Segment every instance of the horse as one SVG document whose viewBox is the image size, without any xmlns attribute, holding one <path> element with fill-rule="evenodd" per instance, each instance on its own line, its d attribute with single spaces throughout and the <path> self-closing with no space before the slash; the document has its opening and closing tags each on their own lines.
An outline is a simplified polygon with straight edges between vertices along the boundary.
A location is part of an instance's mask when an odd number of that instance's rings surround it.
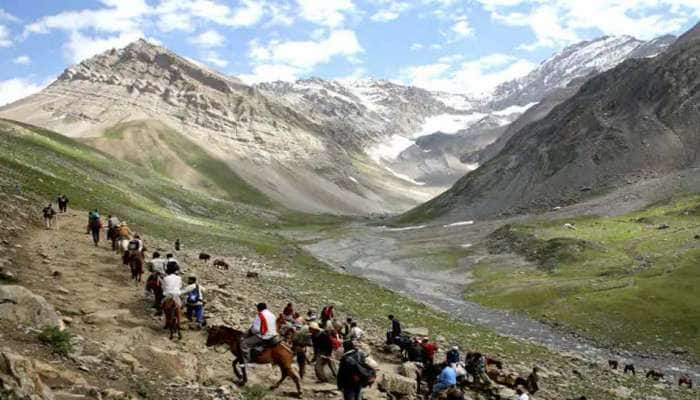
<svg viewBox="0 0 700 400">
<path fill-rule="evenodd" d="M 145 291 L 153 293 L 154 297 L 154 307 L 159 314 L 161 307 L 161 303 L 163 299 L 163 294 L 162 283 L 159 276 L 155 273 L 150 274 L 146 280 L 146 284 Z"/>
<path fill-rule="evenodd" d="M 650 378 L 657 381 L 664 377 L 664 374 L 658 371 L 654 370 L 649 370 L 646 374 L 646 378 Z"/>
<path fill-rule="evenodd" d="M 294 351 L 282 342 L 265 349 L 252 361 L 258 364 L 272 364 L 278 366 L 281 372 L 281 377 L 279 381 L 270 388 L 274 390 L 282 384 L 287 377 L 291 377 L 296 386 L 298 398 L 302 394 L 299 377 L 292 367 L 295 357 Z M 245 336 L 243 332 L 224 326 L 214 326 L 209 328 L 207 337 L 206 346 L 228 345 L 229 349 L 233 355 L 232 368 L 235 375 L 240 380 L 239 385 L 244 386 L 247 381 L 247 376 L 246 369 L 239 370 L 238 365 L 244 357 L 240 345 L 242 340 Z"/>
<path fill-rule="evenodd" d="M 684 385 L 685 385 L 690 389 L 694 388 L 693 387 L 693 384 L 691 378 L 686 375 L 682 376 L 678 379 L 678 386 L 681 387 Z"/>
<path fill-rule="evenodd" d="M 181 313 L 180 308 L 176 302 L 173 298 L 167 298 L 163 303 L 162 307 L 165 315 L 165 329 L 169 329 L 170 335 L 169 337 L 171 341 L 176 331 L 179 339 L 183 338 L 182 337 L 180 329 Z"/>
<path fill-rule="evenodd" d="M 127 238 L 121 237 L 117 239 L 118 244 L 118 248 L 117 250 L 121 256 L 128 251 L 128 247 L 130 240 L 131 239 Z"/>
<path fill-rule="evenodd" d="M 608 360 L 608 365 L 611 369 L 615 370 L 618 369 L 619 363 L 617 360 Z"/>
<path fill-rule="evenodd" d="M 229 264 L 223 260 L 219 259 L 215 259 L 217 260 L 214 260 L 213 265 L 216 267 L 220 267 L 220 268 L 225 270 L 229 270 L 230 268 Z"/>
<path fill-rule="evenodd" d="M 128 259 L 128 264 L 130 268 L 132 280 L 139 283 L 141 282 L 144 270 L 143 266 L 144 262 L 142 253 L 138 251 L 128 251 Z"/>
<path fill-rule="evenodd" d="M 636 375 L 634 364 L 625 364 L 624 367 L 623 373 L 626 374 L 629 372 L 634 375 Z"/>
<path fill-rule="evenodd" d="M 199 253 L 198 259 L 205 262 L 205 265 L 209 261 L 211 257 L 209 254 L 201 252 L 202 253 Z"/>
</svg>

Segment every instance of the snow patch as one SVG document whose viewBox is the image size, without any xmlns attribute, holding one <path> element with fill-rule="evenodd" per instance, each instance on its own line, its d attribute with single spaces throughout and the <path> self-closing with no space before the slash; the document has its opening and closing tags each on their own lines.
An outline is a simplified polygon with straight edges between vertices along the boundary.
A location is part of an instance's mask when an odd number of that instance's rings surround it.
<svg viewBox="0 0 700 400">
<path fill-rule="evenodd" d="M 472 247 L 472 244 L 468 243 L 467 244 L 463 244 L 459 246 L 463 248 L 468 248 Z"/>
<path fill-rule="evenodd" d="M 418 186 L 422 186 L 425 185 L 425 182 L 420 182 L 416 181 L 409 176 L 397 172 L 388 167 L 384 166 L 384 170 L 385 169 L 389 172 L 396 177 L 400 179 L 411 183 Z"/>
<path fill-rule="evenodd" d="M 426 225 L 420 225 L 418 226 L 413 226 L 398 228 L 389 228 L 383 227 L 388 231 L 401 231 L 414 230 L 421 229 L 426 227 Z"/>
<path fill-rule="evenodd" d="M 414 138 L 440 132 L 447 134 L 454 134 L 461 130 L 465 129 L 487 116 L 487 114 L 477 112 L 475 113 L 463 115 L 451 114 L 441 114 L 427 118 L 421 127 L 418 133 L 413 135 Z"/>
<path fill-rule="evenodd" d="M 386 160 L 395 160 L 399 155 L 402 152 L 415 143 L 413 141 L 403 136 L 394 134 L 382 142 L 374 145 L 367 150 L 367 153 L 371 159 L 378 163 L 383 159 Z"/>
<path fill-rule="evenodd" d="M 516 105 L 508 107 L 504 109 L 493 112 L 494 115 L 499 116 L 508 116 L 514 114 L 521 114 L 537 104 L 539 102 L 534 102 L 521 106 Z"/>
<path fill-rule="evenodd" d="M 355 178 L 351 176 L 350 175 L 349 180 L 357 184 L 359 184 L 358 180 Z"/>
<path fill-rule="evenodd" d="M 470 221 L 462 221 L 449 224 L 442 226 L 445 228 L 456 227 L 470 225 L 474 224 L 474 221 L 472 220 L 468 220 Z"/>
</svg>

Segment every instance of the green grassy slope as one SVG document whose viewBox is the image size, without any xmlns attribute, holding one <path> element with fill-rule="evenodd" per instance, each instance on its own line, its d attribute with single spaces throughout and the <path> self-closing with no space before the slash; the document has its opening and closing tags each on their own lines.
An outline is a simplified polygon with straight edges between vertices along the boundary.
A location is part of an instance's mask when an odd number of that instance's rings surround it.
<svg viewBox="0 0 700 400">
<path fill-rule="evenodd" d="M 631 377 L 610 377 L 607 372 L 588 363 L 557 354 L 535 345 L 496 335 L 488 330 L 462 323 L 444 314 L 379 287 L 363 279 L 335 272 L 305 252 L 295 243 L 280 236 L 278 229 L 296 226 L 308 230 L 336 229 L 338 220 L 257 207 L 244 203 L 217 199 L 182 188 L 170 179 L 155 172 L 114 158 L 65 137 L 40 129 L 0 120 L 0 187 L 10 191 L 18 183 L 23 193 L 50 198 L 63 191 L 71 198 L 71 206 L 78 209 L 99 208 L 103 213 L 112 212 L 129 221 L 148 236 L 169 240 L 179 237 L 188 249 L 211 250 L 214 254 L 227 255 L 254 254 L 277 268 L 283 276 L 263 276 L 254 284 L 271 289 L 270 293 L 286 292 L 284 301 L 318 306 L 332 301 L 340 313 L 354 315 L 369 332 L 382 336 L 388 313 L 399 315 L 404 325 L 430 327 L 432 336 L 442 335 L 444 344 L 457 343 L 464 349 L 474 349 L 498 356 L 508 365 L 524 372 L 536 364 L 554 373 L 547 380 L 539 397 L 557 399 L 585 395 L 593 398 L 602 391 L 609 391 L 623 384 L 632 388 L 634 395 L 660 395 L 664 398 L 691 399 L 691 393 L 674 392 L 671 398 L 668 391 L 649 382 Z M 572 381 L 569 372 L 573 367 L 584 372 L 585 378 Z"/>
<path fill-rule="evenodd" d="M 570 220 L 535 222 L 508 228 L 511 243 L 520 242 L 511 249 L 533 262 L 532 267 L 514 267 L 485 260 L 475 269 L 475 282 L 468 288 L 467 297 L 488 306 L 524 311 L 535 317 L 566 325 L 608 343 L 648 351 L 686 351 L 700 359 L 700 298 L 696 295 L 700 282 L 700 234 L 700 195 L 687 195 L 628 215 L 617 217 L 589 217 Z M 576 230 L 565 228 L 563 223 L 575 223 Z M 504 235 L 491 236 L 494 242 L 502 241 Z"/>
</svg>

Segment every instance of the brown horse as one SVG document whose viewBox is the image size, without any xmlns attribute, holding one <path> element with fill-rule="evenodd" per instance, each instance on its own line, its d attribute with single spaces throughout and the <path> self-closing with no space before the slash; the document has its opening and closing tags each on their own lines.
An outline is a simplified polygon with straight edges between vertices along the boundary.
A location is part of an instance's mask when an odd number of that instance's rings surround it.
<svg viewBox="0 0 700 400">
<path fill-rule="evenodd" d="M 130 268 L 131 274 L 131 279 L 140 284 L 142 277 L 144 270 L 144 265 L 143 254 L 138 251 L 129 251 L 125 254 L 128 254 L 128 264 Z"/>
<path fill-rule="evenodd" d="M 183 338 L 182 337 L 180 329 L 181 313 L 180 307 L 177 304 L 173 298 L 167 298 L 163 303 L 163 311 L 165 315 L 165 329 L 169 329 L 170 334 L 169 338 L 172 340 L 175 332 L 177 332 L 178 338 L 179 339 Z"/>
<path fill-rule="evenodd" d="M 206 345 L 209 347 L 219 345 L 227 345 L 234 357 L 232 364 L 233 371 L 237 378 L 240 379 L 239 385 L 242 386 L 247 382 L 247 374 L 245 368 L 239 369 L 238 365 L 244 357 L 240 345 L 241 341 L 245 336 L 243 332 L 224 326 L 214 326 L 208 329 L 208 335 Z M 270 388 L 273 390 L 279 387 L 287 377 L 291 377 L 295 384 L 297 389 L 297 396 L 301 397 L 302 394 L 299 377 L 292 367 L 295 358 L 292 350 L 285 343 L 278 343 L 278 344 L 266 349 L 261 353 L 257 355 L 253 361 L 257 364 L 272 364 L 278 366 L 281 372 L 281 379 Z"/>
</svg>

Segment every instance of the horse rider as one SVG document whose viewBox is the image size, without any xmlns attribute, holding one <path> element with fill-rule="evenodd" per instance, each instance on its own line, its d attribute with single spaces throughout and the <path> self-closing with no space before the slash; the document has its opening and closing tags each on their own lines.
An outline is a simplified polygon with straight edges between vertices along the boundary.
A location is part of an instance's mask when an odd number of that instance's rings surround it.
<svg viewBox="0 0 700 400">
<path fill-rule="evenodd" d="M 176 263 L 169 263 L 166 268 L 166 276 L 162 279 L 163 297 L 163 302 L 165 302 L 168 298 L 172 298 L 176 303 L 177 307 L 181 307 L 181 301 L 180 297 L 182 288 L 182 278 L 176 273 L 178 269 Z"/>
<path fill-rule="evenodd" d="M 156 316 L 162 315 L 162 309 L 161 305 L 163 300 L 163 280 L 166 275 L 165 272 L 166 269 L 165 260 L 161 257 L 159 252 L 154 252 L 151 260 L 148 265 L 149 265 L 149 271 L 153 274 L 153 278 L 160 282 L 153 288 L 154 300 L 154 307 L 156 310 Z"/>
<path fill-rule="evenodd" d="M 244 362 L 243 367 L 251 362 L 251 350 L 257 346 L 266 342 L 272 339 L 277 335 L 276 328 L 276 318 L 273 313 L 268 310 L 266 303 L 260 303 L 256 305 L 257 313 L 256 317 L 249 331 L 249 335 L 241 341 L 241 349 Z"/>
<path fill-rule="evenodd" d="M 206 321 L 204 315 L 204 290 L 197 282 L 197 278 L 193 275 L 188 277 L 188 285 L 182 289 L 181 294 L 182 295 L 186 296 L 186 315 L 189 321 L 192 321 L 193 315 L 199 328 L 202 328 L 206 326 Z"/>
<path fill-rule="evenodd" d="M 128 240 L 131 236 L 131 233 L 126 221 L 121 221 L 117 226 L 116 231 L 116 235 L 114 239 L 116 243 L 116 241 Z"/>
</svg>

